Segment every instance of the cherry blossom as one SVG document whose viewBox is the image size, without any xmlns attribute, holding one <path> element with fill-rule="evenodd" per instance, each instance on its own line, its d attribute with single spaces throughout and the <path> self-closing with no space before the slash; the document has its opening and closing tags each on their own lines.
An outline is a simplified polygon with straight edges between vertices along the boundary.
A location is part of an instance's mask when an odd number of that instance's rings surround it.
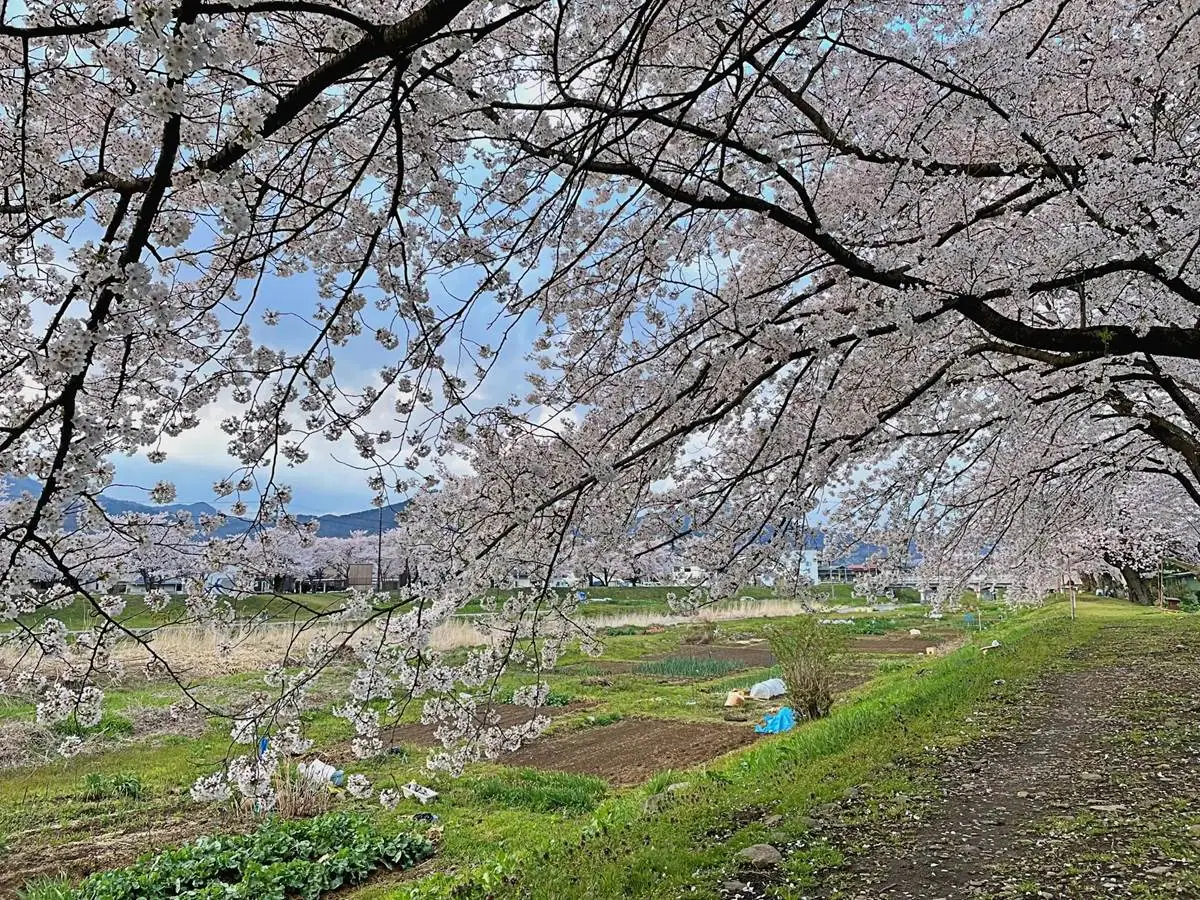
<svg viewBox="0 0 1200 900">
<path fill-rule="evenodd" d="M 0 525 L 0 612 L 24 647 L 65 664 L 47 713 L 78 705 L 117 641 L 140 641 L 165 673 L 175 671 L 107 595 L 118 568 L 139 568 L 146 586 L 182 576 L 181 619 L 227 629 L 236 610 L 204 587 L 208 574 L 236 570 L 246 593 L 261 579 L 308 621 L 319 616 L 272 581 L 381 557 L 383 531 L 415 581 L 395 591 L 359 590 L 333 615 L 339 630 L 253 708 L 209 710 L 268 732 L 289 726 L 306 684 L 342 650 L 363 669 L 339 711 L 355 725 L 358 751 L 376 752 L 382 726 L 417 702 L 441 731 L 450 771 L 537 733 L 542 717 L 501 729 L 490 696 L 502 671 L 535 686 L 570 642 L 596 646 L 572 591 L 554 587 L 563 571 L 638 578 L 682 557 L 697 575 L 676 597 L 681 608 L 726 598 L 797 550 L 811 529 L 880 545 L 888 574 L 919 554 L 921 576 L 949 598 L 963 583 L 1004 577 L 1034 599 L 1063 568 L 1064 542 L 1113 566 L 1155 555 L 1151 507 L 1116 521 L 1096 497 L 1178 495 L 1193 514 L 1200 497 L 1200 253 L 1196 90 L 1200 19 L 1181 6 L 1046 0 L 935 5 L 907 3 L 558 3 L 411 2 L 110 4 L 35 0 L 6 9 L 0 22 L 0 457 L 7 475 L 34 479 L 38 490 L 5 498 Z M 219 434 L 228 456 L 213 492 L 247 527 L 237 538 L 216 538 L 224 513 L 201 522 L 105 514 L 122 454 L 162 465 L 205 428 Z M 286 473 L 319 454 L 339 459 L 383 507 L 398 497 L 411 501 L 400 520 L 350 544 L 325 545 L 298 521 Z M 453 665 L 429 648 L 434 628 L 479 597 L 491 598 L 484 649 Z M 52 614 L 81 597 L 99 623 L 76 643 Z M 238 769 L 238 790 L 261 799 L 257 762 Z M 145 498 L 166 505 L 179 494 L 165 473 Z"/>
</svg>

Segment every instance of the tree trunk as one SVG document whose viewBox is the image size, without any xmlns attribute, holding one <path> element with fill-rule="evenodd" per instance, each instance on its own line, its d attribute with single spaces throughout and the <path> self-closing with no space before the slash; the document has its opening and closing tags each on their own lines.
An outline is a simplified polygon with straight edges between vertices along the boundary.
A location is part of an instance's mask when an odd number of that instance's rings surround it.
<svg viewBox="0 0 1200 900">
<path fill-rule="evenodd" d="M 1121 573 L 1127 589 L 1130 601 L 1136 604 L 1149 606 L 1154 604 L 1157 598 L 1157 592 L 1154 588 L 1150 579 L 1143 578 L 1137 571 L 1127 567 L 1121 567 Z"/>
</svg>

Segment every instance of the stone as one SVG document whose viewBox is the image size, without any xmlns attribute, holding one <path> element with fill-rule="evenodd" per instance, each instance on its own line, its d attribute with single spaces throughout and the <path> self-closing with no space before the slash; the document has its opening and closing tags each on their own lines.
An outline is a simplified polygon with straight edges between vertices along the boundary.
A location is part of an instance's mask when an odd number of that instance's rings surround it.
<svg viewBox="0 0 1200 900">
<path fill-rule="evenodd" d="M 1016 796 L 1021 799 L 1025 799 L 1031 796 L 1029 791 L 1021 790 L 1016 793 Z"/>
<path fill-rule="evenodd" d="M 769 844 L 755 844 L 740 851 L 737 856 L 754 868 L 763 869 L 777 867 L 782 863 L 783 857 L 779 850 Z"/>
<path fill-rule="evenodd" d="M 663 793 L 647 796 L 642 805 L 644 813 L 648 815 L 654 815 L 660 812 L 666 806 L 669 801 Z"/>
<path fill-rule="evenodd" d="M 653 815 L 658 813 L 673 802 L 679 794 L 691 786 L 691 782 L 677 782 L 669 785 L 660 793 L 651 795 L 643 800 L 643 810 L 646 814 Z"/>
<path fill-rule="evenodd" d="M 1171 870 L 1171 866 L 1162 865 L 1149 868 L 1146 873 L 1153 875 L 1167 875 Z"/>
<path fill-rule="evenodd" d="M 726 894 L 735 896 L 741 894 L 747 894 L 751 891 L 751 887 L 746 883 L 734 880 L 730 880 L 723 883 L 722 888 Z"/>
<path fill-rule="evenodd" d="M 1084 781 L 1093 782 L 1098 782 L 1102 780 L 1102 776 L 1096 773 L 1084 772 L 1079 775 L 1079 778 Z"/>
</svg>

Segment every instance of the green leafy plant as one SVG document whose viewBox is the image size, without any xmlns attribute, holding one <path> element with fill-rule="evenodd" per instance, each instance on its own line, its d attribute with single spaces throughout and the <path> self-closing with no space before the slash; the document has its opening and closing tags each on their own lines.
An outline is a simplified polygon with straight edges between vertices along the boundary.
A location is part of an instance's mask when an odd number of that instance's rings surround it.
<svg viewBox="0 0 1200 900">
<path fill-rule="evenodd" d="M 614 712 L 602 713 L 587 716 L 585 720 L 585 724 L 592 727 L 597 727 L 609 725 L 619 721 L 623 718 L 622 714 Z"/>
<path fill-rule="evenodd" d="M 647 661 L 639 664 L 633 668 L 633 674 L 677 678 L 698 679 L 720 677 L 745 667 L 742 663 L 718 658 L 696 657 L 671 657 L 666 659 Z"/>
<path fill-rule="evenodd" d="M 567 706 L 574 699 L 570 694 L 553 690 L 550 690 L 541 705 L 544 707 L 558 707 Z M 513 693 L 511 690 L 497 695 L 497 701 L 504 703 L 512 703 Z"/>
<path fill-rule="evenodd" d="M 764 630 L 781 671 L 790 701 L 795 709 L 815 719 L 825 716 L 832 705 L 832 693 L 836 670 L 836 662 L 844 646 L 845 636 L 830 628 L 823 627 L 812 616 L 798 616 L 782 622 L 773 623 Z"/>
<path fill-rule="evenodd" d="M 126 798 L 131 799 L 142 799 L 146 792 L 139 777 L 134 773 L 123 772 L 114 774 L 90 773 L 83 780 L 82 799 L 89 801 Z"/>
<path fill-rule="evenodd" d="M 661 793 L 670 785 L 686 780 L 688 778 L 682 773 L 673 769 L 667 769 L 656 773 L 646 782 L 645 788 L 648 794 L 653 795 Z"/>
<path fill-rule="evenodd" d="M 434 850 L 429 841 L 419 835 L 380 833 L 371 819 L 359 814 L 338 812 L 311 819 L 296 821 L 272 819 L 250 834 L 205 837 L 180 847 L 143 857 L 130 867 L 88 876 L 78 887 L 54 894 L 37 882 L 26 887 L 28 900 L 168 900 L 174 898 L 201 900 L 314 900 L 324 893 L 362 882 L 378 868 L 407 868 L 430 856 Z"/>
<path fill-rule="evenodd" d="M 473 793 L 481 801 L 539 812 L 562 811 L 572 813 L 580 813 L 592 810 L 607 791 L 606 783 L 597 778 L 566 773 L 546 772 L 530 769 L 517 769 L 476 781 L 472 786 Z"/>
</svg>

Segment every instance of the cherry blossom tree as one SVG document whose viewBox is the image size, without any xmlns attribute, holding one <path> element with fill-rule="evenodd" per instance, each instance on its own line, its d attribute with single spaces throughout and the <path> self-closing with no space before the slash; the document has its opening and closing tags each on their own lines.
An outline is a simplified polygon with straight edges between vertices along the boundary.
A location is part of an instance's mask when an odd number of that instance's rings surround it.
<svg viewBox="0 0 1200 900">
<path fill-rule="evenodd" d="M 1200 21 L 1183 6 L 1048 0 L 933 5 L 900 2 L 609 3 L 440 0 L 390 5 L 285 0 L 83 3 L 41 0 L 5 9 L 0 26 L 0 181 L 0 458 L 10 473 L 38 479 L 38 492 L 9 499 L 0 533 L 3 609 L 52 606 L 67 592 L 96 606 L 111 639 L 127 639 L 84 569 L 66 559 L 71 514 L 99 519 L 118 453 L 164 462 L 185 435 L 215 418 L 228 439 L 229 471 L 213 492 L 257 525 L 294 526 L 284 472 L 329 442 L 350 450 L 381 504 L 396 494 L 414 499 L 400 527 L 421 582 L 392 598 L 359 591 L 346 606 L 363 668 L 343 711 L 368 752 L 377 740 L 379 699 L 396 715 L 415 698 L 452 739 L 466 734 L 484 749 L 449 753 L 450 768 L 536 732 L 502 730 L 482 699 L 504 666 L 526 670 L 535 707 L 543 671 L 569 639 L 597 646 L 551 581 L 586 532 L 591 559 L 629 553 L 630 525 L 675 538 L 686 522 L 689 561 L 708 574 L 704 597 L 728 597 L 787 550 L 818 508 L 847 530 L 966 571 L 984 559 L 1042 548 L 1068 501 L 1153 473 L 1200 502 L 1197 73 Z M 488 648 L 455 667 L 427 652 L 431 629 L 518 569 L 534 586 L 498 611 Z M 234 733 L 245 739 L 292 701 L 311 674 L 287 675 L 274 706 L 243 716 Z M 368 379 L 345 373 L 367 344 L 390 354 Z M 528 388 L 513 389 L 499 362 L 528 351 Z M 27 575 L 40 565 L 60 572 L 59 594 L 38 592 Z M 207 561 L 236 555 L 236 545 L 212 541 Z M 148 495 L 168 504 L 176 490 L 165 478 Z M 538 333 L 530 348 L 510 345 L 528 327 Z M 314 646 L 312 668 L 332 657 Z"/>
<path fill-rule="evenodd" d="M 364 531 L 356 531 L 346 538 L 317 538 L 313 549 L 312 562 L 325 576 L 349 583 L 352 566 L 369 564 L 373 567 L 376 561 L 376 540 Z"/>
</svg>

